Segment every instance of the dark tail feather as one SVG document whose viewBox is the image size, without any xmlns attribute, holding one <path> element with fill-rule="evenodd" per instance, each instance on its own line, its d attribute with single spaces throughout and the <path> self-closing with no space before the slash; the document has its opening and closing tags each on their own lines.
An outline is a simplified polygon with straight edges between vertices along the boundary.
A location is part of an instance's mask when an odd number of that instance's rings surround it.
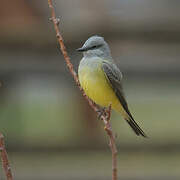
<svg viewBox="0 0 180 180">
<path fill-rule="evenodd" d="M 147 136 L 143 131 L 138 125 L 135 121 L 134 119 L 130 118 L 125 120 L 127 121 L 128 125 L 129 124 L 132 129 L 136 134 L 137 135 L 139 136 L 140 135 L 144 137 L 148 137 Z"/>
</svg>

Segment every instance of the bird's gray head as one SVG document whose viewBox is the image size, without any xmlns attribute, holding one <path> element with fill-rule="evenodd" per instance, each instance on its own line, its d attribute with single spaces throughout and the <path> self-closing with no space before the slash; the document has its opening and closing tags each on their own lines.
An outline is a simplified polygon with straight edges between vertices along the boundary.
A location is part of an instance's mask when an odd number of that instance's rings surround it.
<svg viewBox="0 0 180 180">
<path fill-rule="evenodd" d="M 93 36 L 88 39 L 81 48 L 80 48 L 76 50 L 84 53 L 82 54 L 86 57 L 92 57 L 96 56 L 106 58 L 111 59 L 111 53 L 108 45 L 105 41 L 104 38 L 96 35 L 97 36 Z"/>
</svg>

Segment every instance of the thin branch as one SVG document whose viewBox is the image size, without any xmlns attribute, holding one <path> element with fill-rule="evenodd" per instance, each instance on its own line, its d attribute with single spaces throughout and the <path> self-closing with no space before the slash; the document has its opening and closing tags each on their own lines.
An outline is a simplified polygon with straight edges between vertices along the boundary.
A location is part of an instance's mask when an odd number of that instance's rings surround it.
<svg viewBox="0 0 180 180">
<path fill-rule="evenodd" d="M 70 58 L 67 53 L 66 48 L 64 44 L 62 36 L 60 32 L 60 29 L 58 25 L 59 25 L 60 20 L 56 18 L 55 13 L 55 12 L 54 8 L 52 4 L 52 0 L 48 0 L 49 7 L 51 10 L 51 16 L 50 20 L 53 22 L 55 31 L 56 31 L 56 36 L 60 46 L 60 49 L 63 55 L 68 68 L 76 83 L 81 91 L 83 95 L 86 99 L 92 108 L 96 111 L 98 111 L 98 108 L 94 106 L 94 104 L 87 96 L 83 90 L 80 85 L 79 80 L 75 71 L 74 70 L 73 66 L 70 60 Z"/>
<path fill-rule="evenodd" d="M 2 133 L 0 133 L 0 154 L 3 167 L 6 175 L 6 179 L 9 180 L 13 180 L 13 178 L 10 165 L 8 159 L 7 151 L 6 150 L 4 140 L 4 135 L 3 137 Z"/>
<path fill-rule="evenodd" d="M 111 104 L 108 109 L 104 109 L 102 113 L 98 106 L 89 99 L 85 93 L 80 85 L 78 77 L 74 69 L 67 52 L 63 40 L 62 36 L 60 32 L 59 24 L 60 20 L 56 18 L 55 11 L 54 7 L 53 6 L 52 0 L 48 0 L 48 4 L 51 11 L 51 16 L 50 20 L 53 22 L 55 31 L 56 31 L 56 36 L 60 46 L 60 49 L 63 55 L 68 68 L 75 81 L 77 85 L 81 91 L 83 95 L 88 102 L 91 107 L 97 114 L 103 122 L 105 127 L 104 128 L 106 132 L 109 137 L 110 143 L 109 145 L 111 149 L 112 155 L 112 180 L 117 180 L 117 150 L 115 142 L 115 136 L 113 135 L 112 128 L 110 123 L 111 113 Z"/>
<path fill-rule="evenodd" d="M 107 121 L 103 122 L 106 123 L 105 129 L 108 135 L 109 135 L 110 141 L 109 145 L 111 149 L 112 153 L 112 178 L 113 180 L 117 180 L 117 150 L 115 142 L 115 136 L 113 134 L 110 122 L 111 112 L 111 104 L 107 110 Z"/>
</svg>

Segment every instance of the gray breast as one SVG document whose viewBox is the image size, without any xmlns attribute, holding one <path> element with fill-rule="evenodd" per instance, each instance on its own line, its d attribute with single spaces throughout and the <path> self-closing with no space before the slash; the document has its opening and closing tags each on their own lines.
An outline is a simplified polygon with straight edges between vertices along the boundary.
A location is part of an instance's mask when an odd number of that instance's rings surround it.
<svg viewBox="0 0 180 180">
<path fill-rule="evenodd" d="M 88 66 L 89 67 L 93 70 L 96 70 L 94 69 L 98 68 L 99 64 L 103 61 L 101 58 L 97 57 L 89 58 L 84 58 L 86 57 L 82 58 L 82 60 L 80 62 L 79 66 L 79 70 L 77 71 L 80 71 L 84 66 Z"/>
</svg>

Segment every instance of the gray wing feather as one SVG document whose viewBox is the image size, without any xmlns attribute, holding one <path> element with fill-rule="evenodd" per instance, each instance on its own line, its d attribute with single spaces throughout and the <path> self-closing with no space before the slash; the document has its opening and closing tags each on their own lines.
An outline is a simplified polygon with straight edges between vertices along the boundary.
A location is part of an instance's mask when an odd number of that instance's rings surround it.
<svg viewBox="0 0 180 180">
<path fill-rule="evenodd" d="M 107 62 L 103 62 L 102 67 L 109 82 L 115 93 L 118 98 L 124 109 L 130 117 L 132 116 L 129 111 L 128 108 L 128 106 L 124 96 L 124 94 L 121 82 L 122 78 L 122 74 L 121 72 L 115 64 L 111 64 Z"/>
<path fill-rule="evenodd" d="M 138 125 L 135 121 L 130 112 L 128 108 L 128 105 L 124 96 L 123 90 L 121 82 L 122 78 L 122 74 L 121 72 L 115 64 L 111 64 L 105 61 L 104 61 L 102 65 L 103 70 L 108 80 L 116 95 L 120 102 L 127 114 L 128 114 L 129 118 L 127 119 L 126 120 L 130 126 L 134 131 L 137 135 L 142 135 L 143 137 L 147 137 L 145 133 L 143 131 Z"/>
</svg>

